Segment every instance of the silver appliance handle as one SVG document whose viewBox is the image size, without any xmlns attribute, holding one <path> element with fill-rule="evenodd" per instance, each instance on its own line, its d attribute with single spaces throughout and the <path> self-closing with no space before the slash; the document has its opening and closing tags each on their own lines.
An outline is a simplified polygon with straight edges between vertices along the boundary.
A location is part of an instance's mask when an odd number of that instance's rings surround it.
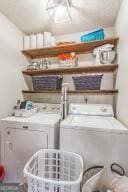
<svg viewBox="0 0 128 192">
<path fill-rule="evenodd" d="M 13 145 L 10 141 L 6 141 L 5 146 L 6 144 L 6 152 L 9 153 L 13 151 Z"/>
</svg>

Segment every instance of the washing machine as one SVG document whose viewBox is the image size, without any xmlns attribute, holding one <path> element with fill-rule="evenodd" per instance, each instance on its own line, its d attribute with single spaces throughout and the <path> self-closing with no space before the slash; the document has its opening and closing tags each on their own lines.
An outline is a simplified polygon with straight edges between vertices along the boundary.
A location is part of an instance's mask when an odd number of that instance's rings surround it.
<svg viewBox="0 0 128 192">
<path fill-rule="evenodd" d="M 99 165 L 110 166 L 111 163 L 118 163 L 126 169 L 128 169 L 128 129 L 119 122 L 114 116 L 113 109 L 111 105 L 81 104 L 71 104 L 69 108 L 69 114 L 67 118 L 61 123 L 60 128 L 60 149 L 78 153 L 83 156 L 84 162 L 84 169 L 88 168 L 92 166 Z"/>
<path fill-rule="evenodd" d="M 1 157 L 2 157 L 1 161 L 2 165 L 4 165 L 6 170 L 6 174 L 4 182 L 15 183 L 19 183 L 24 181 L 23 174 L 23 169 L 26 163 L 31 156 L 37 151 L 44 148 L 58 149 L 59 147 L 59 135 L 60 113 L 60 105 L 58 104 L 44 104 L 38 103 L 40 104 L 36 104 L 38 108 L 38 112 L 34 115 L 30 117 L 26 118 L 24 118 L 12 116 L 2 119 L 2 128 L 1 132 L 2 134 Z"/>
</svg>

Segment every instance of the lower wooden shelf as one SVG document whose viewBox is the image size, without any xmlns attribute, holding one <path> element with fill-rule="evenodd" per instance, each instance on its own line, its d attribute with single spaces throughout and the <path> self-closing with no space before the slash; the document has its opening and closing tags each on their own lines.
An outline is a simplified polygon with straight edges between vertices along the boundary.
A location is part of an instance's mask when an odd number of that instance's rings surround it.
<svg viewBox="0 0 128 192">
<path fill-rule="evenodd" d="M 69 90 L 68 93 L 73 94 L 83 94 L 81 93 L 86 94 L 114 94 L 118 93 L 118 90 Z M 27 90 L 23 90 L 22 93 L 34 93 L 32 94 L 37 93 L 61 93 L 61 91 L 59 90 L 47 90 L 39 91 Z"/>
</svg>

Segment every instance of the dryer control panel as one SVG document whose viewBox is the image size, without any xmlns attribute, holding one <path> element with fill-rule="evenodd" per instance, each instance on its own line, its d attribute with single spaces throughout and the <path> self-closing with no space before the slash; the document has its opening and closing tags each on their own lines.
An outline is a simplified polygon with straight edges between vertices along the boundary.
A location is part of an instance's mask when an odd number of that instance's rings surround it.
<svg viewBox="0 0 128 192">
<path fill-rule="evenodd" d="M 57 114 L 55 113 L 60 114 L 61 110 L 61 105 L 60 104 L 56 104 L 44 103 L 35 103 L 35 105 L 38 109 L 39 112 L 46 113 L 54 113 Z"/>
</svg>

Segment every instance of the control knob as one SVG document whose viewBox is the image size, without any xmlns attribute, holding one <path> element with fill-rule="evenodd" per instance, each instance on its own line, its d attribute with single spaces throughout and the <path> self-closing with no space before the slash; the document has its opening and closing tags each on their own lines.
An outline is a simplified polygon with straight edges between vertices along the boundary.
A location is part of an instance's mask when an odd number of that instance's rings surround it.
<svg viewBox="0 0 128 192">
<path fill-rule="evenodd" d="M 45 106 L 44 104 L 42 107 L 43 110 L 47 108 L 46 104 Z"/>
<path fill-rule="evenodd" d="M 55 106 L 52 106 L 52 110 L 55 110 Z"/>
<path fill-rule="evenodd" d="M 102 113 L 103 112 L 107 112 L 107 109 L 105 108 L 101 108 Z"/>
</svg>

